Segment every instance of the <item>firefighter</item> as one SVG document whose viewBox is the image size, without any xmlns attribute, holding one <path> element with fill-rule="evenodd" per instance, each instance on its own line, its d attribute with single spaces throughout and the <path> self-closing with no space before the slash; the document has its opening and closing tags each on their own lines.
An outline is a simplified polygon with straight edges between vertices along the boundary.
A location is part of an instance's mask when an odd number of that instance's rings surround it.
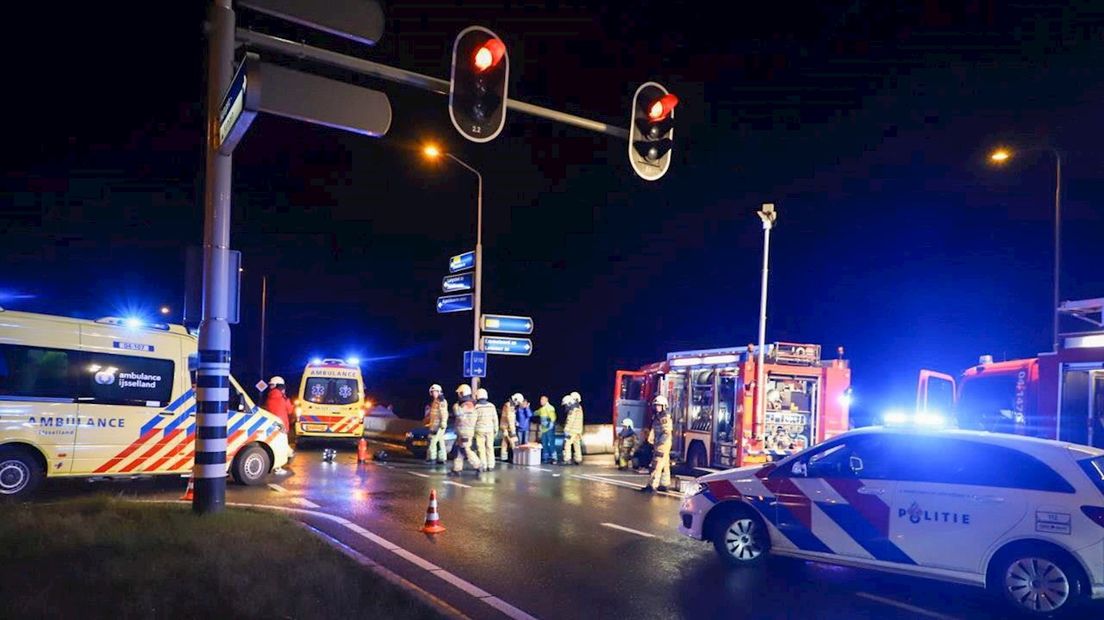
<svg viewBox="0 0 1104 620">
<path fill-rule="evenodd" d="M 575 393 L 564 397 L 562 404 L 567 412 L 564 425 L 565 438 L 563 458 L 562 464 L 582 465 L 581 439 L 583 431 L 583 411 L 576 398 Z"/>
<path fill-rule="evenodd" d="M 468 385 L 464 384 L 457 388 L 458 401 L 454 406 L 454 414 L 456 421 L 457 442 L 456 455 L 450 475 L 459 475 L 463 471 L 465 458 L 478 471 L 482 469 L 482 464 L 475 452 L 472 445 L 476 422 L 475 404 L 472 398 L 472 391 Z"/>
<path fill-rule="evenodd" d="M 671 417 L 667 409 L 667 400 L 663 395 L 654 397 L 653 404 L 654 411 L 652 424 L 649 433 L 649 441 L 653 446 L 653 457 L 650 481 L 641 491 L 650 493 L 655 490 L 667 491 L 670 480 L 670 454 L 673 438 L 673 425 Z"/>
<path fill-rule="evenodd" d="M 633 455 L 638 447 L 639 441 L 638 437 L 635 431 L 632 419 L 627 418 L 622 421 L 622 427 L 618 433 L 615 442 L 615 451 L 617 466 L 619 470 L 624 470 L 629 468 L 636 469 L 633 466 Z"/>
<path fill-rule="evenodd" d="M 501 410 L 500 427 L 502 434 L 502 439 L 500 449 L 500 457 L 504 462 L 508 462 L 508 457 L 516 448 L 518 444 L 517 425 L 518 420 L 517 411 L 520 406 L 523 399 L 522 395 L 516 393 L 503 405 Z"/>
<path fill-rule="evenodd" d="M 494 467 L 495 462 L 494 457 L 493 443 L 497 427 L 498 417 L 494 405 L 489 402 L 487 390 L 480 388 L 476 393 L 475 413 L 476 411 L 475 443 L 479 458 L 482 464 L 482 471 L 491 471 Z"/>
<path fill-rule="evenodd" d="M 425 413 L 429 440 L 425 462 L 442 464 L 446 463 L 445 436 L 449 416 L 447 400 L 443 397 L 441 385 L 434 384 L 429 387 L 430 402 L 425 406 Z"/>
<path fill-rule="evenodd" d="M 542 460 L 547 463 L 555 464 L 557 461 L 555 446 L 555 424 L 557 416 L 554 407 L 550 404 L 548 396 L 540 396 L 541 405 L 535 413 L 538 416 L 540 424 L 539 428 L 540 436 L 540 441 L 542 445 Z"/>
</svg>

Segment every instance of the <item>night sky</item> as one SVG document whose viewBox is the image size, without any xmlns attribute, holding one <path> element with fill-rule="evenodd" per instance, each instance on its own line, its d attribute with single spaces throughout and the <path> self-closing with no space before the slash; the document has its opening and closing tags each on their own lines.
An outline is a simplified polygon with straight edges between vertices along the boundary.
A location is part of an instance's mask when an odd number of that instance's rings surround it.
<svg viewBox="0 0 1104 620">
<path fill-rule="evenodd" d="M 428 383 L 461 383 L 461 352 L 471 346 L 471 314 L 437 315 L 433 306 L 450 256 L 474 247 L 475 177 L 455 165 L 424 162 L 417 149 L 432 138 L 485 174 L 484 311 L 535 317 L 535 353 L 529 358 L 491 357 L 487 387 L 497 402 L 518 390 L 531 397 L 581 391 L 590 421 L 608 420 L 614 370 L 663 359 L 667 351 L 747 344 L 756 340 L 762 234 L 756 211 L 762 202 L 775 202 L 780 215 L 773 237 L 768 339 L 847 347 L 860 415 L 913 402 L 918 368 L 959 371 L 987 352 L 999 360 L 1049 350 L 1054 166 L 1046 152 L 1024 154 L 1000 170 L 986 165 L 985 152 L 997 143 L 1056 145 L 1065 152 L 1063 299 L 1104 296 L 1100 135 L 1104 135 L 1104 4 L 1095 1 L 737 3 L 739 19 L 719 15 L 712 3 L 635 2 L 625 10 L 593 7 L 591 2 L 387 2 L 385 38 L 373 49 L 238 11 L 240 24 L 447 79 L 453 37 L 471 23 L 493 28 L 509 46 L 511 96 L 625 127 L 631 94 L 642 81 L 657 80 L 679 95 L 674 160 L 666 177 L 650 184 L 632 174 L 622 141 L 510 112 L 504 133 L 488 144 L 467 143 L 450 125 L 446 97 L 322 68 L 317 72 L 386 91 L 395 116 L 388 136 L 374 140 L 271 117 L 257 119 L 235 154 L 232 246 L 243 252 L 243 317 L 234 330 L 234 372 L 247 384 L 258 378 L 260 278 L 270 276 L 268 373 L 295 379 L 310 356 L 361 355 L 371 393 L 404 415 L 417 415 Z M 0 306 L 91 318 L 170 305 L 178 321 L 184 295 L 184 249 L 201 243 L 205 2 L 128 2 L 8 9 L 4 41 L 7 121 L 0 156 Z M 263 59 L 306 69 L 309 64 L 262 53 Z"/>
</svg>

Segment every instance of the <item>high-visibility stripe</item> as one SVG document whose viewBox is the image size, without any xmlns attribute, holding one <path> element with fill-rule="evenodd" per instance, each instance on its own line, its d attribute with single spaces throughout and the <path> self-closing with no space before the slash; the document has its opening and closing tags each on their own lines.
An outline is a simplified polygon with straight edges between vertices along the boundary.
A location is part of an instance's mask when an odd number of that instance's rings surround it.
<svg viewBox="0 0 1104 620">
<path fill-rule="evenodd" d="M 166 462 L 178 454 L 183 450 L 194 446 L 194 443 L 188 439 L 187 433 L 185 433 L 185 440 L 179 443 L 150 465 L 148 469 L 151 471 L 160 471 L 160 467 Z M 171 471 L 176 468 L 171 467 L 166 469 Z"/>
<path fill-rule="evenodd" d="M 194 390 L 190 388 L 180 396 L 167 407 L 166 406 L 166 411 L 175 412 L 177 408 L 181 406 L 184 402 L 190 399 L 194 394 Z"/>
<path fill-rule="evenodd" d="M 228 431 L 231 434 L 240 428 L 244 424 L 255 414 L 250 413 L 241 416 L 236 420 L 233 423 L 229 428 Z"/>
<path fill-rule="evenodd" d="M 194 413 L 196 409 L 194 402 L 190 407 L 186 408 L 182 413 L 172 420 L 169 424 L 164 427 L 163 432 L 166 434 L 174 430 Z"/>
<path fill-rule="evenodd" d="M 156 434 L 156 430 L 151 430 L 143 434 L 140 438 L 132 443 L 126 448 L 96 469 L 94 473 L 103 473 L 108 471 L 138 449 L 149 440 L 152 436 Z"/>
<path fill-rule="evenodd" d="M 162 450 L 166 445 L 180 433 L 180 431 L 173 431 L 154 444 L 153 447 L 128 464 L 119 471 L 124 472 L 131 472 L 155 454 Z"/>
<path fill-rule="evenodd" d="M 178 471 L 190 465 L 194 454 L 194 447 L 190 447 L 181 458 L 168 468 L 169 471 Z"/>
<path fill-rule="evenodd" d="M 222 463 L 213 463 L 211 464 L 199 464 L 195 465 L 195 478 L 222 478 L 226 476 L 226 466 Z"/>
</svg>

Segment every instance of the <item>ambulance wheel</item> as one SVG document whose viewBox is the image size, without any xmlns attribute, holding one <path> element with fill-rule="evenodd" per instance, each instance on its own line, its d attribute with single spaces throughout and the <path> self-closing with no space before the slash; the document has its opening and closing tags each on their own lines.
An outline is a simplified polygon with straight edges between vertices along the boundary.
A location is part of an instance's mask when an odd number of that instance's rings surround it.
<svg viewBox="0 0 1104 620">
<path fill-rule="evenodd" d="M 263 484 L 268 475 L 271 468 L 271 459 L 265 449 L 257 445 L 253 445 L 241 450 L 234 460 L 232 471 L 233 476 L 238 483 L 247 486 L 257 486 Z"/>
<path fill-rule="evenodd" d="M 740 507 L 729 510 L 716 522 L 713 531 L 713 543 L 718 554 L 725 563 L 734 567 L 750 567 L 760 564 L 766 556 L 770 548 L 769 534 L 763 521 L 749 509 Z"/>
<path fill-rule="evenodd" d="M 1001 596 L 1008 605 L 1023 617 L 1046 617 L 1071 614 L 1086 597 L 1087 581 L 1079 566 L 1066 552 L 1046 544 L 1028 543 L 1011 546 L 1001 551 L 990 564 L 988 582 L 990 590 Z"/>
<path fill-rule="evenodd" d="M 0 448 L 0 501 L 21 501 L 32 495 L 41 484 L 44 478 L 44 472 L 43 465 L 33 452 L 29 449 L 18 446 L 5 446 Z"/>
</svg>

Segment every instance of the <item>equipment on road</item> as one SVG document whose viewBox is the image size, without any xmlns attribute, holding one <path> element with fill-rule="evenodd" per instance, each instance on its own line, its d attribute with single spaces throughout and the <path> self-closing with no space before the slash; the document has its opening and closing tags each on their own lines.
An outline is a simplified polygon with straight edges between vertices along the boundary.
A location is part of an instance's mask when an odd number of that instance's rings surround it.
<svg viewBox="0 0 1104 620">
<path fill-rule="evenodd" d="M 364 420 L 373 405 L 365 398 L 363 377 L 359 365 L 353 360 L 333 359 L 313 360 L 305 367 L 296 404 L 296 429 L 298 436 L 319 439 L 356 439 L 364 435 Z"/>
<path fill-rule="evenodd" d="M 437 496 L 435 490 L 431 490 L 429 500 L 429 504 L 427 508 L 425 522 L 420 531 L 429 534 L 437 534 L 446 530 L 440 523 L 440 518 L 438 512 Z"/>
<path fill-rule="evenodd" d="M 357 464 L 367 462 L 369 458 L 366 439 L 362 437 L 359 441 L 357 447 Z"/>
<path fill-rule="evenodd" d="M 181 496 L 181 501 L 193 501 L 194 497 L 194 476 L 189 476 L 187 485 L 186 490 L 182 497 Z"/>
<path fill-rule="evenodd" d="M 821 345 L 777 342 L 769 345 L 765 354 L 763 402 L 757 402 L 760 390 L 755 389 L 757 356 L 754 346 L 690 351 L 670 352 L 665 360 L 634 371 L 621 370 L 616 372 L 613 414 L 614 434 L 626 418 L 647 437 L 652 418 L 649 403 L 665 404 L 673 420 L 672 458 L 694 467 L 728 468 L 776 460 L 844 432 L 849 429 L 849 402 L 850 370 L 845 359 L 820 360 Z M 649 462 L 651 446 L 641 447 L 642 462 Z"/>
<path fill-rule="evenodd" d="M 1058 350 L 1032 358 L 995 362 L 990 355 L 980 356 L 978 364 L 962 372 L 957 379 L 951 375 L 921 369 L 917 391 L 917 414 L 948 415 L 959 428 L 1028 435 L 1104 448 L 1104 329 L 1104 298 L 1063 302 L 1058 309 L 1059 314 L 1075 317 L 1096 327 L 1096 331 L 1060 333 Z"/>
<path fill-rule="evenodd" d="M 327 448 L 323 450 L 322 455 L 323 461 L 329 463 L 333 463 L 336 457 L 336 450 L 332 448 Z"/>
</svg>

